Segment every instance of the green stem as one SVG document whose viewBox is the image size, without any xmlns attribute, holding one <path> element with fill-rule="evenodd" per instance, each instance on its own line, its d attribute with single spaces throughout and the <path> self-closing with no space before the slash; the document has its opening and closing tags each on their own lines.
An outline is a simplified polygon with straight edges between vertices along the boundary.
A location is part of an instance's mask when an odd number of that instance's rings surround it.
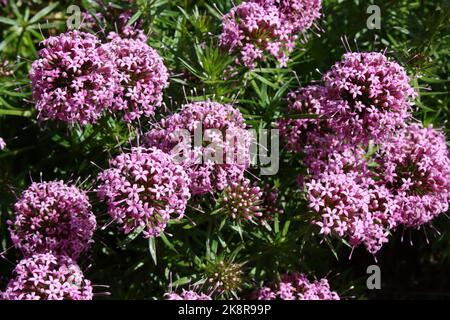
<svg viewBox="0 0 450 320">
<path fill-rule="evenodd" d="M 31 110 L 24 110 L 26 111 L 18 110 L 12 110 L 0 109 L 0 115 L 9 115 L 14 116 L 31 117 L 33 113 L 33 111 Z"/>
</svg>

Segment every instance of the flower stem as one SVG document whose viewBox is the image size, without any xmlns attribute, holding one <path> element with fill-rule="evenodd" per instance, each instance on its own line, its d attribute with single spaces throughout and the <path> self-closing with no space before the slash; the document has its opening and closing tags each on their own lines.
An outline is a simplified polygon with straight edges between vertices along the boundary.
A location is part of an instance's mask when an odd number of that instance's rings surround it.
<svg viewBox="0 0 450 320">
<path fill-rule="evenodd" d="M 24 110 L 26 111 L 20 110 L 12 110 L 0 109 L 0 115 L 9 115 L 14 116 L 31 117 L 33 113 L 33 111 L 31 110 Z"/>
</svg>

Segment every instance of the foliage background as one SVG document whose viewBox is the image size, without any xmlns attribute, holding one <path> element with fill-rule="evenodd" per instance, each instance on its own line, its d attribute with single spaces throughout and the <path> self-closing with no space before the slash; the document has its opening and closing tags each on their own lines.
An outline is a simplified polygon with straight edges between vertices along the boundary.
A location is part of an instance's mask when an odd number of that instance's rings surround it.
<svg viewBox="0 0 450 320">
<path fill-rule="evenodd" d="M 221 215 L 213 215 L 217 203 L 211 198 L 194 199 L 185 219 L 170 226 L 165 236 L 154 241 L 127 238 L 112 227 L 97 231 L 92 252 L 80 263 L 88 278 L 96 284 L 105 284 L 115 299 L 158 298 L 168 291 L 170 283 L 185 287 L 202 280 L 219 268 L 220 261 L 239 264 L 244 273 L 241 293 L 234 293 L 243 297 L 263 281 L 274 279 L 283 271 L 292 270 L 309 273 L 311 277 L 328 277 L 334 290 L 347 298 L 450 298 L 450 221 L 444 214 L 433 223 L 439 234 L 430 227 L 413 232 L 398 230 L 376 258 L 382 272 L 382 290 L 370 291 L 366 289 L 366 267 L 376 262 L 363 248 L 357 248 L 349 260 L 351 249 L 342 242 L 332 239 L 323 240 L 306 220 L 308 215 L 304 200 L 293 178 L 301 170 L 291 155 L 283 153 L 280 172 L 267 180 L 280 188 L 284 213 L 272 221 L 270 229 L 235 225 Z M 226 102 L 235 101 L 252 127 L 269 127 L 284 109 L 284 96 L 288 90 L 320 80 L 320 76 L 350 47 L 352 51 L 385 51 L 405 67 L 419 93 L 416 103 L 415 118 L 449 131 L 449 97 L 450 2 L 446 0 L 385 0 L 381 1 L 339 0 L 325 0 L 323 4 L 324 18 L 318 22 L 319 29 L 309 33 L 307 42 L 298 45 L 287 68 L 279 69 L 272 60 L 251 72 L 241 71 L 236 78 L 225 81 L 222 75 L 234 58 L 223 54 L 217 47 L 220 30 L 220 13 L 227 13 L 233 4 L 230 0 L 209 1 L 169 0 L 139 0 L 134 10 L 145 23 L 145 30 L 150 36 L 149 44 L 160 52 L 171 74 L 171 84 L 165 93 L 165 104 L 172 112 L 187 101 L 209 98 Z M 35 119 L 28 71 L 43 38 L 66 30 L 67 6 L 77 4 L 84 10 L 100 10 L 88 1 L 62 1 L 18 0 L 0 8 L 0 59 L 9 59 L 14 75 L 0 78 L 0 136 L 7 142 L 7 149 L 0 153 L 0 251 L 5 251 L 0 260 L 0 291 L 21 254 L 11 248 L 5 220 L 13 216 L 12 207 L 16 198 L 32 181 L 58 179 L 74 182 L 89 190 L 100 227 L 108 223 L 105 208 L 95 197 L 95 178 L 100 168 L 105 168 L 110 157 L 135 144 L 140 132 L 150 127 L 150 123 L 142 123 L 140 127 L 132 128 L 113 118 L 106 119 L 94 126 L 69 128 L 61 123 L 38 124 Z M 368 30 L 366 9 L 371 3 L 381 7 L 381 30 Z M 105 30 L 113 30 L 114 25 L 104 25 Z M 127 5 L 115 2 L 119 8 Z M 223 298 L 234 296 L 232 291 Z"/>
</svg>

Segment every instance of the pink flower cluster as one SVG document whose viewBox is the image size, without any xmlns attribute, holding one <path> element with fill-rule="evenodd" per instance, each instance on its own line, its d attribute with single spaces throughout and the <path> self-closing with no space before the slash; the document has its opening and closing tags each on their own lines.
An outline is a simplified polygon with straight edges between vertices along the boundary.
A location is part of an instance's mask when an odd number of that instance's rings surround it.
<svg viewBox="0 0 450 320">
<path fill-rule="evenodd" d="M 168 301 L 169 300 L 213 300 L 210 296 L 203 293 L 198 293 L 194 291 L 190 290 L 187 290 L 183 289 L 181 294 L 174 293 L 168 293 L 165 295 Z"/>
<path fill-rule="evenodd" d="M 303 32 L 311 27 L 316 20 L 321 17 L 321 12 L 322 0 L 249 0 L 252 2 L 258 3 L 265 6 L 275 6 L 280 12 L 281 17 L 285 20 L 286 28 L 288 28 L 295 33 Z"/>
<path fill-rule="evenodd" d="M 82 125 L 95 122 L 101 117 L 103 112 L 112 105 L 116 84 L 112 62 L 100 42 L 94 35 L 76 31 L 71 31 L 55 37 L 51 37 L 43 41 L 44 49 L 39 51 L 39 59 L 33 62 L 30 74 L 33 90 L 33 96 L 36 101 L 36 107 L 39 120 L 60 120 L 71 124 L 78 123 Z"/>
<path fill-rule="evenodd" d="M 412 123 L 400 130 L 386 141 L 378 145 L 378 151 L 368 159 L 365 158 L 364 150 L 353 147 L 344 152 L 337 152 L 329 156 L 329 160 L 322 163 L 323 173 L 316 175 L 306 184 L 310 206 L 320 216 L 313 221 L 321 227 L 321 233 L 327 235 L 333 233 L 341 237 L 348 236 L 351 244 L 355 247 L 363 242 L 368 251 L 374 254 L 380 250 L 383 244 L 387 242 L 390 232 L 401 226 L 409 228 L 418 228 L 448 210 L 448 204 L 450 197 L 450 161 L 444 135 L 431 127 L 423 128 L 421 124 Z"/>
<path fill-rule="evenodd" d="M 125 121 L 130 121 L 138 119 L 143 115 L 150 117 L 155 114 L 155 108 L 160 106 L 162 102 L 162 93 L 168 82 L 168 73 L 162 59 L 155 50 L 150 47 L 140 40 L 128 39 L 123 39 L 119 37 L 115 37 L 111 42 L 105 45 L 105 49 L 114 56 L 114 65 L 120 85 L 115 94 L 114 102 L 112 107 L 114 111 L 122 112 Z"/>
<path fill-rule="evenodd" d="M 289 54 L 294 48 L 298 33 L 302 32 L 311 27 L 313 21 L 320 17 L 321 0 L 298 0 L 294 1 L 286 0 L 254 0 L 252 1 L 244 2 L 234 8 L 222 18 L 223 31 L 220 37 L 220 46 L 231 53 L 241 52 L 241 58 L 236 62 L 241 63 L 249 68 L 254 68 L 258 60 L 264 61 L 267 54 L 273 56 L 283 67 L 287 63 Z"/>
<path fill-rule="evenodd" d="M 231 182 L 229 186 L 224 190 L 221 199 L 225 210 L 233 219 L 242 220 L 246 220 L 255 222 L 259 220 L 262 223 L 272 219 L 274 215 L 283 213 L 283 210 L 279 208 L 278 201 L 278 190 L 268 185 L 267 185 L 262 188 L 255 183 L 251 183 L 251 181 L 245 178 L 238 182 Z"/>
<path fill-rule="evenodd" d="M 257 299 L 260 300 L 340 300 L 339 295 L 335 292 L 331 290 L 328 281 L 325 279 L 317 280 L 311 283 L 308 279 L 305 274 L 292 273 L 288 274 L 283 274 L 279 283 L 274 286 L 261 288 L 257 293 Z"/>
<path fill-rule="evenodd" d="M 2 299 L 11 300 L 92 300 L 93 295 L 90 281 L 86 279 L 80 269 L 72 259 L 62 256 L 56 256 L 50 253 L 34 254 L 28 258 L 22 260 L 18 263 L 13 272 L 15 276 L 9 282 L 5 291 L 2 295 Z"/>
<path fill-rule="evenodd" d="M 202 101 L 184 105 L 180 112 L 161 120 L 157 129 L 153 129 L 146 134 L 146 143 L 150 146 L 154 146 L 169 153 L 177 146 L 175 157 L 182 153 L 183 158 L 181 160 L 191 180 L 190 188 L 192 195 L 200 195 L 222 190 L 231 183 L 240 181 L 250 162 L 250 146 L 252 139 L 251 134 L 247 131 L 244 120 L 239 110 L 230 105 L 207 101 Z M 196 136 L 203 141 L 209 141 L 205 143 L 196 143 Z M 194 145 L 190 144 L 193 137 Z"/>
<path fill-rule="evenodd" d="M 146 43 L 146 38 L 128 39 L 122 39 L 116 34 L 111 34 L 111 43 L 102 44 L 94 35 L 77 31 L 71 31 L 55 37 L 51 37 L 43 41 L 44 48 L 39 53 L 40 58 L 33 63 L 30 74 L 39 120 L 59 120 L 72 124 L 76 123 L 83 125 L 96 122 L 104 113 L 120 111 L 126 121 L 131 121 L 139 118 L 143 115 L 148 117 L 154 115 L 155 108 L 161 105 L 163 89 L 167 86 L 168 74 L 161 57 L 151 48 Z"/>
<path fill-rule="evenodd" d="M 288 99 L 288 107 L 289 111 L 285 119 L 279 122 L 280 133 L 286 139 L 286 147 L 289 151 L 305 153 L 307 157 L 312 153 L 311 159 L 327 159 L 328 153 L 327 149 L 331 150 L 342 149 L 360 144 L 366 144 L 372 140 L 378 143 L 385 141 L 397 128 L 404 126 L 410 115 L 411 100 L 416 95 L 408 82 L 409 80 L 403 68 L 380 53 L 370 52 L 344 54 L 343 60 L 335 64 L 331 70 L 323 76 L 324 86 L 314 85 L 303 88 L 289 94 Z M 301 119 L 305 115 L 310 117 L 306 119 Z"/>
<path fill-rule="evenodd" d="M 337 152 L 330 155 L 329 165 L 325 167 L 324 172 L 307 182 L 309 206 L 316 214 L 313 222 L 321 228 L 320 233 L 326 235 L 333 233 L 341 237 L 348 236 L 350 244 L 355 247 L 364 242 L 368 251 L 374 254 L 381 249 L 382 245 L 387 242 L 390 229 L 396 227 L 397 223 L 393 215 L 396 205 L 392 195 L 384 186 L 376 184 L 370 173 L 361 153 L 355 153 L 352 149 L 345 152 Z"/>
<path fill-rule="evenodd" d="M 448 210 L 450 197 L 450 163 L 449 152 L 444 134 L 430 127 L 424 128 L 421 124 L 413 123 L 402 130 L 387 142 L 381 145 L 375 160 L 379 167 L 375 167 L 375 173 L 380 180 L 393 195 L 397 205 L 395 215 L 397 222 L 407 227 L 418 228 Z"/>
<path fill-rule="evenodd" d="M 85 193 L 73 186 L 69 186 L 60 181 L 33 183 L 28 189 L 24 191 L 15 205 L 15 221 L 8 221 L 11 238 L 15 247 L 21 250 L 26 257 L 36 253 L 52 252 L 57 255 L 64 255 L 76 259 L 89 248 L 96 225 L 96 220 L 91 210 L 91 206 Z"/>
<path fill-rule="evenodd" d="M 402 67 L 379 53 L 349 53 L 324 76 L 324 86 L 310 86 L 291 93 L 288 98 L 290 114 L 278 123 L 281 133 L 286 141 L 286 149 L 300 154 L 309 174 L 306 178 L 309 205 L 315 214 L 313 222 L 321 228 L 320 233 L 326 235 L 333 234 L 343 238 L 347 237 L 352 246 L 365 245 L 368 251 L 374 254 L 379 251 L 391 232 L 400 226 L 417 228 L 448 210 L 450 161 L 444 135 L 431 128 L 424 128 L 418 123 L 409 124 L 411 99 L 415 94 Z M 295 114 L 312 114 L 314 119 L 296 119 Z"/>
<path fill-rule="evenodd" d="M 233 219 L 244 220 L 251 220 L 260 218 L 263 214 L 260 206 L 263 193 L 260 188 L 252 185 L 249 179 L 244 179 L 239 182 L 232 182 L 224 191 L 222 198 L 224 209 L 230 214 Z"/>
<path fill-rule="evenodd" d="M 2 299 L 13 300 L 35 300 L 39 299 L 56 300 L 68 299 L 73 300 L 91 300 L 93 296 L 91 282 L 85 279 L 75 260 L 89 248 L 96 225 L 96 221 L 85 193 L 72 186 L 68 186 L 61 181 L 48 182 L 34 183 L 25 191 L 15 205 L 16 216 L 14 221 L 8 221 L 11 238 L 15 247 L 21 250 L 25 257 L 17 265 L 14 270 L 14 277 L 9 282 L 6 290 L 2 295 Z"/>
<path fill-rule="evenodd" d="M 347 53 L 341 61 L 337 63 L 324 75 L 323 79 L 333 98 L 340 101 L 330 112 L 334 112 L 333 116 L 333 128 L 337 128 L 347 137 L 354 136 L 366 144 L 369 140 L 382 141 L 386 136 L 386 132 L 391 132 L 403 124 L 410 115 L 410 99 L 415 96 L 414 90 L 409 84 L 409 79 L 404 69 L 398 64 L 389 60 L 384 54 L 376 52 L 368 52 L 364 53 Z"/>
<path fill-rule="evenodd" d="M 345 54 L 343 60 L 337 63 L 323 77 L 324 86 L 314 85 L 303 88 L 289 94 L 288 99 L 288 105 L 289 113 L 286 119 L 279 122 L 279 126 L 282 136 L 286 137 L 286 148 L 291 151 L 298 152 L 304 149 L 306 144 L 327 145 L 344 142 L 351 145 L 366 144 L 370 141 L 381 142 L 398 128 L 404 125 L 410 116 L 411 99 L 415 97 L 414 89 L 409 85 L 409 79 L 402 67 L 395 62 L 390 61 L 381 53 L 371 52 Z M 313 116 L 313 119 L 293 119 L 289 117 L 303 114 Z"/>
<path fill-rule="evenodd" d="M 110 168 L 100 173 L 99 178 L 101 183 L 98 189 L 98 194 L 101 199 L 107 201 L 109 214 L 116 222 L 122 225 L 123 230 L 127 234 L 142 227 L 144 236 L 148 238 L 158 236 L 165 228 L 170 218 L 182 218 L 190 195 L 189 190 L 189 178 L 182 167 L 173 163 L 172 158 L 167 154 L 156 148 L 147 149 L 138 147 L 133 149 L 128 153 L 123 153 L 119 155 L 110 162 Z"/>
<path fill-rule="evenodd" d="M 6 144 L 3 138 L 1 136 L 0 139 L 0 150 L 3 150 L 6 146 Z"/>
<path fill-rule="evenodd" d="M 226 15 L 222 18 L 223 31 L 220 37 L 220 46 L 225 49 L 230 53 L 241 51 L 241 55 L 242 64 L 251 69 L 256 67 L 256 61 L 265 59 L 265 54 L 269 54 L 275 57 L 282 66 L 286 65 L 288 53 L 292 51 L 296 37 L 290 34 L 288 30 L 282 27 L 278 10 L 274 6 L 265 7 L 256 3 L 249 2 L 245 2 L 234 8 Z"/>
</svg>

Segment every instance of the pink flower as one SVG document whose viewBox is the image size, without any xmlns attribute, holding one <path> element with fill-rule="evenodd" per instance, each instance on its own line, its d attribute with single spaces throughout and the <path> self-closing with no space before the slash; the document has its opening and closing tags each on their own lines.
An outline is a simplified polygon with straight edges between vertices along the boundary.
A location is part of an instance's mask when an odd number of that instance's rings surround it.
<svg viewBox="0 0 450 320">
<path fill-rule="evenodd" d="M 279 11 L 283 21 L 283 25 L 292 32 L 295 33 L 303 32 L 310 28 L 313 24 L 321 16 L 320 9 L 321 11 L 322 0 L 251 0 L 251 2 L 259 3 L 259 4 L 267 6 L 275 6 Z"/>
<path fill-rule="evenodd" d="M 36 254 L 19 262 L 13 272 L 14 278 L 10 280 L 4 293 L 2 298 L 8 300 L 92 300 L 93 295 L 90 281 L 85 279 L 81 270 L 72 259 L 64 256 L 56 256 L 50 253 Z"/>
<path fill-rule="evenodd" d="M 296 36 L 283 27 L 279 10 L 274 6 L 266 6 L 251 2 L 243 2 L 243 3 L 231 9 L 231 11 L 222 18 L 223 31 L 220 37 L 220 46 L 231 53 L 240 52 L 242 56 L 239 62 L 250 68 L 255 68 L 257 60 L 265 60 L 265 52 L 274 57 L 284 67 L 286 63 L 286 56 L 291 52 L 293 47 L 292 43 L 296 41 Z"/>
<path fill-rule="evenodd" d="M 247 131 L 244 120 L 239 110 L 230 105 L 224 105 L 210 101 L 203 101 L 184 105 L 181 111 L 168 117 L 160 122 L 157 129 L 150 130 L 146 135 L 146 145 L 157 147 L 162 150 L 169 153 L 177 146 L 183 151 L 184 158 L 182 162 L 191 180 L 190 191 L 195 195 L 208 193 L 223 189 L 231 183 L 242 180 L 244 170 L 250 166 L 250 154 L 251 134 Z M 208 142 L 201 145 L 192 145 L 192 139 L 198 130 L 200 134 L 200 139 L 207 138 Z M 188 134 L 187 141 L 181 139 L 176 135 L 184 130 Z M 205 155 L 217 155 L 221 159 L 212 159 Z M 173 156 L 179 156 L 178 151 Z"/>
<path fill-rule="evenodd" d="M 162 92 L 164 88 L 168 86 L 168 72 L 164 64 L 162 59 L 155 50 L 148 46 L 144 41 L 132 39 L 121 38 L 117 36 L 104 46 L 104 50 L 111 52 L 116 74 L 121 83 L 116 89 L 112 110 L 117 111 L 122 113 L 125 120 L 130 121 L 138 119 L 142 116 L 149 117 L 154 116 L 156 108 L 160 106 L 162 102 Z"/>
<path fill-rule="evenodd" d="M 237 62 L 251 69 L 256 67 L 256 61 L 264 61 L 267 56 L 272 56 L 277 60 L 281 67 L 286 66 L 289 59 L 289 54 L 293 51 L 299 32 L 304 32 L 311 27 L 314 21 L 320 17 L 321 0 L 250 0 L 232 8 L 231 11 L 222 18 L 223 31 L 220 37 L 220 46 L 231 53 L 241 52 L 241 57 Z"/>
<path fill-rule="evenodd" d="M 379 166 L 375 168 L 376 172 L 381 180 L 394 195 L 397 206 L 395 217 L 399 223 L 412 228 L 418 228 L 447 211 L 450 197 L 450 165 L 449 152 L 444 134 L 430 127 L 424 128 L 420 123 L 413 123 L 406 127 L 387 142 L 381 145 L 380 150 L 375 159 Z"/>
<path fill-rule="evenodd" d="M 42 42 L 44 49 L 39 51 L 39 59 L 33 62 L 30 74 L 30 78 L 32 82 L 33 96 L 36 102 L 39 120 L 60 120 L 72 124 L 78 123 L 84 125 L 91 123 L 95 123 L 112 104 L 113 96 L 117 86 L 117 81 L 113 71 L 113 66 L 107 52 L 101 47 L 98 39 L 91 34 L 75 31 L 71 31 L 55 37 L 50 37 Z"/>
<path fill-rule="evenodd" d="M 390 61 L 384 54 L 376 52 L 363 52 L 361 53 L 348 53 L 344 55 L 343 60 L 335 64 L 323 77 L 326 86 L 330 91 L 329 96 L 339 101 L 329 105 L 333 108 L 328 108 L 328 114 L 332 115 L 331 126 L 334 131 L 348 137 L 354 137 L 356 143 L 362 142 L 366 144 L 369 140 L 382 141 L 398 127 L 402 126 L 409 117 L 411 99 L 415 97 L 414 89 L 409 85 L 409 79 L 404 69 L 395 62 Z"/>
<path fill-rule="evenodd" d="M 0 58 L 0 77 L 8 77 L 12 75 L 13 73 L 13 71 L 11 70 L 10 61 L 4 58 Z"/>
<path fill-rule="evenodd" d="M 183 289 L 181 294 L 172 293 L 168 293 L 165 295 L 168 301 L 169 300 L 213 300 L 210 296 L 203 293 L 196 293 L 195 291 L 189 290 L 185 290 Z"/>
<path fill-rule="evenodd" d="M 28 189 L 24 191 L 14 207 L 16 215 L 14 221 L 8 221 L 11 238 L 15 246 L 22 251 L 25 256 L 51 251 L 59 255 L 66 255 L 76 260 L 93 242 L 92 238 L 96 225 L 96 220 L 91 210 L 91 206 L 85 193 L 73 186 L 69 186 L 60 181 L 52 182 L 33 183 Z"/>
<path fill-rule="evenodd" d="M 310 86 L 290 93 L 288 97 L 288 114 L 277 124 L 286 143 L 286 150 L 299 154 L 307 172 L 301 186 L 306 186 L 310 207 L 315 214 L 313 221 L 320 229 L 320 233 L 326 236 L 333 235 L 346 239 L 355 247 L 363 243 L 369 252 L 376 254 L 388 240 L 389 234 L 400 225 L 417 228 L 428 222 L 448 209 L 449 158 L 444 136 L 431 128 L 424 129 L 418 124 L 407 125 L 407 120 L 411 117 L 410 110 L 411 100 L 415 95 L 404 69 L 394 62 L 389 61 L 382 53 L 349 53 L 324 76 L 324 86 Z M 306 114 L 312 115 L 312 119 L 297 119 Z"/>
<path fill-rule="evenodd" d="M 264 287 L 258 290 L 257 295 L 257 300 L 340 300 L 339 295 L 335 292 L 331 291 L 328 281 L 325 279 L 317 280 L 311 283 L 304 274 L 291 273 L 289 274 L 282 274 L 280 283 L 270 286 L 272 287 Z"/>
<path fill-rule="evenodd" d="M 308 136 L 311 131 L 314 132 L 319 129 L 327 115 L 326 111 L 328 106 L 331 102 L 327 98 L 328 91 L 323 86 L 311 85 L 289 93 L 287 99 L 288 109 L 282 120 L 278 121 L 278 126 L 281 136 L 284 140 L 286 150 L 294 152 L 301 152 L 304 148 L 306 143 L 309 142 Z M 302 120 L 301 116 L 306 117 Z"/>
<path fill-rule="evenodd" d="M 396 209 L 396 204 L 392 195 L 384 186 L 378 184 L 373 178 L 363 158 L 363 154 L 354 153 L 349 151 L 342 154 L 338 152 L 332 154 L 329 161 L 321 174 L 315 176 L 306 184 L 310 206 L 316 214 L 313 222 L 320 227 L 320 233 L 325 236 L 334 235 L 347 238 L 352 246 L 364 244 L 369 252 L 374 254 L 380 250 L 383 244 L 388 241 L 389 231 L 397 225 L 393 215 Z"/>
<path fill-rule="evenodd" d="M 118 223 L 122 225 L 122 229 L 127 234 L 139 228 L 144 228 L 143 233 L 146 238 L 158 236 L 166 228 L 168 221 L 172 218 L 182 218 L 190 195 L 188 187 L 189 179 L 183 168 L 179 165 L 174 164 L 171 157 L 157 148 L 132 148 L 131 153 L 122 153 L 110 162 L 111 168 L 100 173 L 99 178 L 101 183 L 98 189 L 98 194 L 100 198 L 108 203 L 108 211 L 111 217 Z"/>
<path fill-rule="evenodd" d="M 111 40 L 115 37 L 123 38 L 136 39 L 143 41 L 147 41 L 147 37 L 142 30 L 143 26 L 143 20 L 139 19 L 131 25 L 127 25 L 129 21 L 132 17 L 136 9 L 136 3 L 132 3 L 135 1 L 121 1 L 129 3 L 121 3 L 119 9 L 111 0 L 105 5 L 105 1 L 95 0 L 90 4 L 94 4 L 97 12 L 93 13 L 87 12 L 83 12 L 82 23 L 82 27 L 97 33 L 105 33 L 104 25 L 113 24 L 114 32 L 109 32 L 107 38 Z M 123 8 L 124 4 L 126 8 Z"/>
<path fill-rule="evenodd" d="M 327 235 L 336 235 L 340 237 L 346 237 L 353 246 L 364 244 L 369 252 L 374 254 L 379 251 L 384 243 L 388 242 L 389 234 L 400 226 L 411 228 L 418 228 L 448 210 L 450 171 L 450 161 L 444 135 L 430 127 L 425 129 L 418 122 L 406 126 L 378 146 L 379 150 L 368 159 L 363 150 L 354 146 L 348 146 L 346 151 L 336 150 L 328 155 L 328 159 L 320 160 L 319 170 L 314 171 L 306 184 L 310 206 L 317 215 L 312 221 L 320 227 L 320 233 Z M 367 162 L 373 162 L 374 166 L 369 167 Z"/>
<path fill-rule="evenodd" d="M 6 144 L 3 138 L 1 136 L 0 139 L 0 150 L 3 150 L 6 146 Z"/>
<path fill-rule="evenodd" d="M 224 191 L 222 196 L 223 206 L 227 213 L 234 219 L 241 220 L 248 220 L 253 221 L 263 216 L 261 204 L 262 204 L 262 199 L 263 193 L 259 187 L 252 186 L 250 180 L 244 179 L 239 182 L 232 182 Z"/>
</svg>

